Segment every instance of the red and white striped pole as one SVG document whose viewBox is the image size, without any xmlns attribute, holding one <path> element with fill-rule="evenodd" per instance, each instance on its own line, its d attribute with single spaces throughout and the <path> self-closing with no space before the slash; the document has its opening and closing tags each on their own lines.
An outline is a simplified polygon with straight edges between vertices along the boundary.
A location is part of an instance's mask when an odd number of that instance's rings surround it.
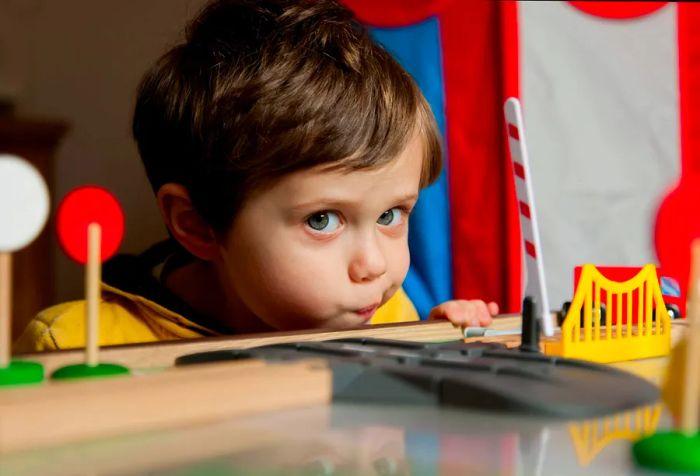
<svg viewBox="0 0 700 476">
<path fill-rule="evenodd" d="M 510 153 L 512 158 L 521 229 L 525 253 L 526 281 L 524 296 L 531 296 L 536 302 L 538 315 L 545 336 L 552 336 L 554 332 L 554 326 L 551 314 L 546 287 L 542 257 L 528 157 L 520 103 L 517 98 L 509 98 L 505 103 L 504 108 Z"/>
</svg>

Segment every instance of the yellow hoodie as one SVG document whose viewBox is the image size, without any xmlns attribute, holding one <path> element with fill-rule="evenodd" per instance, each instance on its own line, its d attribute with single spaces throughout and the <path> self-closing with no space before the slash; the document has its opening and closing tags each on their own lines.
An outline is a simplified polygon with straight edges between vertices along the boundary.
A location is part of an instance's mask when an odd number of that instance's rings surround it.
<svg viewBox="0 0 700 476">
<path fill-rule="evenodd" d="M 99 342 L 100 346 L 151 342 L 219 335 L 219 333 L 198 324 L 140 295 L 129 293 L 103 283 L 102 288 L 102 299 L 99 309 L 100 321 Z M 85 301 L 81 300 L 56 305 L 43 311 L 32 320 L 13 347 L 13 352 L 20 353 L 35 351 L 85 347 Z M 374 314 L 371 324 L 415 321 L 419 319 L 413 304 L 403 290 L 399 289 L 397 293 Z"/>
</svg>

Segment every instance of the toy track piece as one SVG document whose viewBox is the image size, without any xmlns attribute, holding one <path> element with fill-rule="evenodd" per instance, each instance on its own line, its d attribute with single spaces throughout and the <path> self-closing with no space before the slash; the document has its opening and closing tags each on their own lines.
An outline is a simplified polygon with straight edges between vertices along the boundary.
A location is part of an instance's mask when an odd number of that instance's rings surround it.
<svg viewBox="0 0 700 476">
<path fill-rule="evenodd" d="M 443 405 L 573 418 L 604 415 L 656 402 L 660 396 L 657 387 L 644 379 L 612 367 L 511 349 L 498 344 L 457 342 L 436 344 L 361 338 L 332 341 L 289 343 L 249 349 L 224 350 L 187 355 L 176 359 L 177 366 L 228 360 L 255 358 L 273 361 L 325 357 L 333 371 L 334 399 L 345 401 Z"/>
</svg>

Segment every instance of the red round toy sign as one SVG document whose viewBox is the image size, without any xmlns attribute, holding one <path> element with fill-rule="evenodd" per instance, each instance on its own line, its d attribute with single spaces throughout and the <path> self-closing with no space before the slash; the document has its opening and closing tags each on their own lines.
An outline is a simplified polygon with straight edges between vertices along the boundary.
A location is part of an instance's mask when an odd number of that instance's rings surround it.
<svg viewBox="0 0 700 476">
<path fill-rule="evenodd" d="M 569 3 L 577 9 L 591 15 L 603 18 L 618 20 L 632 19 L 641 17 L 655 12 L 670 2 L 666 1 L 578 1 L 570 0 Z"/>
<path fill-rule="evenodd" d="M 66 195 L 58 207 L 56 221 L 59 243 L 66 254 L 75 261 L 81 264 L 87 264 L 88 226 L 92 223 L 98 223 L 101 228 L 101 262 L 109 259 L 118 249 L 122 240 L 124 232 L 124 215 L 118 200 L 108 191 L 100 187 L 92 186 L 83 186 L 73 190 Z"/>
</svg>

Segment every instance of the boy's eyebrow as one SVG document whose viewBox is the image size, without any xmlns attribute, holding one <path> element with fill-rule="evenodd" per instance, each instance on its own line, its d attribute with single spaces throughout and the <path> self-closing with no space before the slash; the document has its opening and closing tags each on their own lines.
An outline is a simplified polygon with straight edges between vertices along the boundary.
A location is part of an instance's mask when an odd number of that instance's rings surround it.
<svg viewBox="0 0 700 476">
<path fill-rule="evenodd" d="M 321 206 L 342 206 L 356 203 L 356 200 L 344 200 L 339 198 L 325 197 L 320 197 L 320 198 L 297 204 L 292 204 L 290 208 L 295 210 L 311 208 Z M 395 204 L 418 200 L 418 193 L 409 193 L 407 194 L 398 196 L 391 199 L 390 202 Z"/>
</svg>

